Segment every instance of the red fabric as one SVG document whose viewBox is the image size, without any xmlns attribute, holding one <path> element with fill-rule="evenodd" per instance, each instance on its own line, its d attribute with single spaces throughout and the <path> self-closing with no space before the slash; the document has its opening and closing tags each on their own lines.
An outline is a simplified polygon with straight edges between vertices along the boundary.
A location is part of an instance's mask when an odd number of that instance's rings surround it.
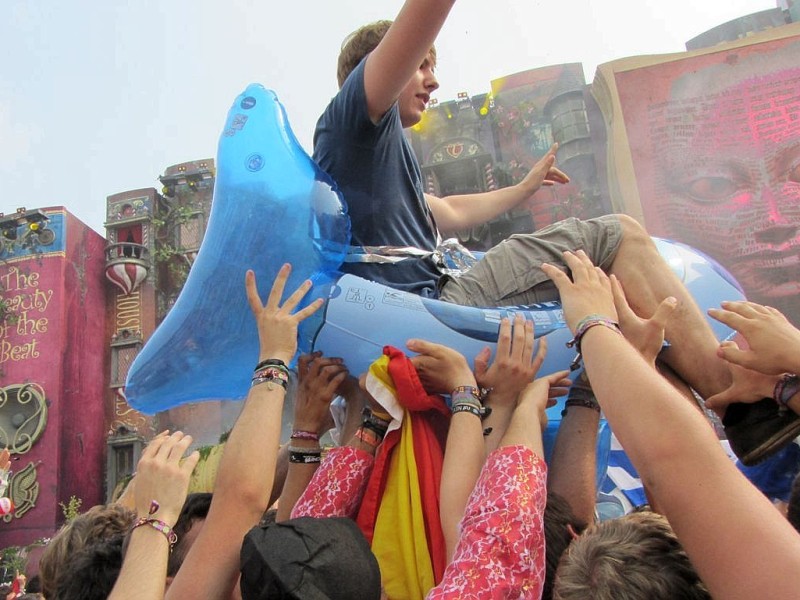
<svg viewBox="0 0 800 600">
<path fill-rule="evenodd" d="M 450 411 L 440 396 L 426 394 L 413 365 L 403 352 L 391 346 L 386 346 L 383 353 L 390 358 L 388 369 L 397 392 L 399 403 L 410 412 L 417 413 L 412 418 L 414 449 L 424 512 L 426 533 L 436 584 L 441 581 L 446 565 L 446 548 L 440 522 L 439 507 L 439 490 L 448 422 Z M 376 454 L 374 467 L 356 521 L 371 544 L 380 503 L 385 488 L 391 455 L 399 440 L 400 429 L 388 433 Z"/>
</svg>

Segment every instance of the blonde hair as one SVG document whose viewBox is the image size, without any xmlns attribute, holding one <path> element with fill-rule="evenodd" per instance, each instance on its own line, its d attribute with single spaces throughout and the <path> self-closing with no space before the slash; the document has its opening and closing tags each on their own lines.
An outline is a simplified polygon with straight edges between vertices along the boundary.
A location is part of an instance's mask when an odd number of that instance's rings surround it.
<svg viewBox="0 0 800 600">
<path fill-rule="evenodd" d="M 670 600 L 676 598 L 691 600 L 705 600 L 711 598 L 666 519 L 662 516 L 651 512 L 641 512 L 602 522 L 589 528 L 586 532 L 573 542 L 561 558 L 555 580 L 553 598 L 560 600 L 592 598 L 596 600 Z"/>
</svg>

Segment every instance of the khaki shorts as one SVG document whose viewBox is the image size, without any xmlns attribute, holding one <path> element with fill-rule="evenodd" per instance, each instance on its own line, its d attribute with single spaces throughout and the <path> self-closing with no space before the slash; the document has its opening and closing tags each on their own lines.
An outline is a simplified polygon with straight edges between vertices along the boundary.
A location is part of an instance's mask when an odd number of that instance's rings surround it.
<svg viewBox="0 0 800 600">
<path fill-rule="evenodd" d="M 548 301 L 558 300 L 559 296 L 556 287 L 540 268 L 541 263 L 546 262 L 566 269 L 562 254 L 566 250 L 575 251 L 581 249 L 585 251 L 595 265 L 608 270 L 617 252 L 622 236 L 622 226 L 615 215 L 606 215 L 595 219 L 581 220 L 571 217 L 530 234 L 515 234 L 494 247 L 470 270 L 456 278 L 445 275 L 439 281 L 439 299 L 461 305 L 482 307 L 524 305 Z"/>
</svg>

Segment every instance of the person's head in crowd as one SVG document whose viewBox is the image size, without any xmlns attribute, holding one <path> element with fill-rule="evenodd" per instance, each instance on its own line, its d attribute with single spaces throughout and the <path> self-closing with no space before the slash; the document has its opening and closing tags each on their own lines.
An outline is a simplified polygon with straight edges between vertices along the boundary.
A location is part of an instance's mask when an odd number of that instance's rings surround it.
<svg viewBox="0 0 800 600">
<path fill-rule="evenodd" d="M 173 530 L 177 536 L 177 541 L 170 554 L 167 569 L 167 588 L 180 568 L 194 542 L 197 538 L 201 531 L 209 510 L 212 498 L 212 493 L 203 492 L 188 494 Z"/>
<path fill-rule="evenodd" d="M 122 567 L 124 535 L 114 535 L 114 536 L 86 546 L 74 554 L 65 568 L 60 570 L 58 576 L 55 587 L 55 593 L 46 597 L 53 600 L 105 600 L 113 589 Z"/>
<path fill-rule="evenodd" d="M 93 544 L 117 536 L 125 536 L 137 516 L 134 512 L 117 504 L 94 506 L 84 513 L 79 515 L 64 525 L 47 544 L 39 563 L 39 571 L 42 593 L 47 598 L 52 598 L 60 571 L 68 565 L 75 554 L 89 544 Z"/>
<path fill-rule="evenodd" d="M 344 41 L 337 62 L 337 78 L 340 89 L 349 75 L 367 55 L 376 48 L 388 31 L 392 24 L 391 20 L 382 20 L 364 25 L 348 36 Z M 428 59 L 434 67 L 436 63 L 436 50 L 434 45 L 431 49 Z"/>
<path fill-rule="evenodd" d="M 572 541 L 586 529 L 587 524 L 577 519 L 566 499 L 562 496 L 553 492 L 548 492 L 543 521 L 544 522 L 545 546 L 546 555 L 545 562 L 546 569 L 542 600 L 549 600 L 552 596 L 556 573 L 561 557 L 567 549 Z"/>
<path fill-rule="evenodd" d="M 708 600 L 710 596 L 666 519 L 658 514 L 644 511 L 597 523 L 588 529 L 573 542 L 562 557 L 556 575 L 553 597 L 558 600 L 564 600 L 592 598 L 596 600 L 671 600 L 678 598 L 689 600 Z"/>
<path fill-rule="evenodd" d="M 242 600 L 329 598 L 333 600 L 378 600 L 381 596 L 381 579 L 378 563 L 360 529 L 351 519 L 338 517 L 330 518 L 302 517 L 251 529 L 245 537 L 241 552 L 241 588 Z"/>
</svg>

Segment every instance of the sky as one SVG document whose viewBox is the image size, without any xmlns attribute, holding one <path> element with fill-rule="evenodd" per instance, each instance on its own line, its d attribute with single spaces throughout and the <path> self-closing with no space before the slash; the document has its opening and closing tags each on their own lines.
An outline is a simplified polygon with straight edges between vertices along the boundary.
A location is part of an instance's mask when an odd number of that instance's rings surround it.
<svg viewBox="0 0 800 600">
<path fill-rule="evenodd" d="M 103 236 L 106 196 L 128 190 L 161 186 L 158 178 L 170 165 L 213 156 L 231 102 L 249 83 L 257 82 L 275 91 L 285 108 L 294 134 L 309 154 L 315 121 L 336 90 L 336 59 L 343 38 L 364 23 L 397 15 L 403 0 L 299 0 L 283 2 L 268 0 L 72 0 L 3 0 L 0 35 L 0 211 L 8 214 L 20 207 L 62 206 Z M 775 0 L 459 0 L 437 40 L 439 89 L 433 96 L 443 103 L 463 91 L 471 95 L 489 91 L 491 80 L 527 69 L 579 61 L 590 83 L 599 64 L 626 57 L 684 51 L 686 41 L 726 21 L 777 6 Z"/>
</svg>

